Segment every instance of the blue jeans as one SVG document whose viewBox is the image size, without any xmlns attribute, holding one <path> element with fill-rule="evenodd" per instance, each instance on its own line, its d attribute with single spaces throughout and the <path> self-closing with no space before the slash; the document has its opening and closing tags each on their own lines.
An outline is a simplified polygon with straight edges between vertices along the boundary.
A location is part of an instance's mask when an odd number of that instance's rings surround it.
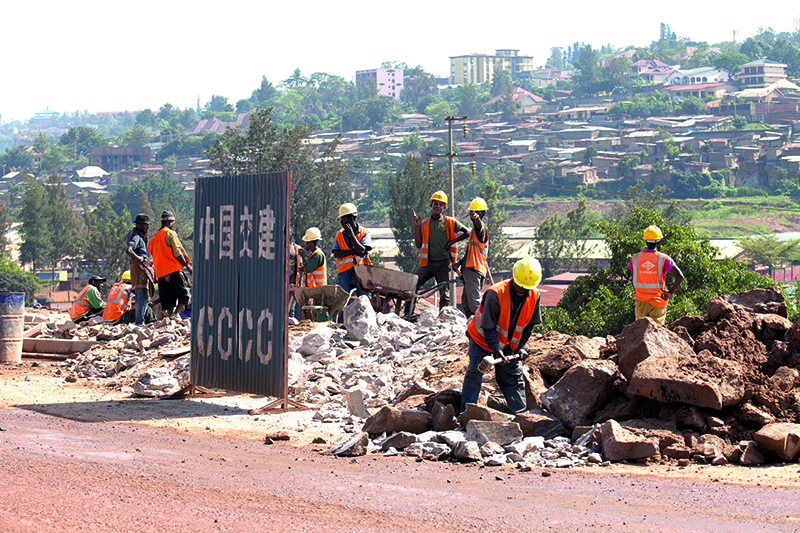
<svg viewBox="0 0 800 533">
<path fill-rule="evenodd" d="M 147 306 L 149 300 L 147 288 L 138 288 L 134 290 L 135 296 L 135 325 L 141 325 L 145 324 L 145 317 Z"/>
<path fill-rule="evenodd" d="M 495 378 L 511 413 L 518 413 L 526 410 L 526 400 L 521 361 L 517 360 L 504 364 L 494 365 Z M 468 349 L 469 363 L 462 385 L 462 400 L 460 412 L 464 413 L 467 403 L 477 403 L 481 388 L 483 375 L 478 371 L 478 365 L 485 356 L 493 354 L 478 345 L 470 336 Z"/>
<path fill-rule="evenodd" d="M 349 293 L 352 289 L 356 288 L 355 296 L 358 297 L 366 293 L 360 289 L 354 267 L 344 272 L 337 274 L 337 284 Z"/>
</svg>

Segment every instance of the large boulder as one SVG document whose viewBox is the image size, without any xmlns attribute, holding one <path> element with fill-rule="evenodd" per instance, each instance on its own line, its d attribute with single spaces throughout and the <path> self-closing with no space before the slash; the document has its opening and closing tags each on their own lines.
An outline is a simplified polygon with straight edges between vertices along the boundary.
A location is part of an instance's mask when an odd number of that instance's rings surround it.
<svg viewBox="0 0 800 533">
<path fill-rule="evenodd" d="M 606 460 L 613 461 L 640 459 L 650 457 L 659 453 L 659 442 L 657 438 L 641 436 L 622 427 L 619 423 L 614 420 L 609 420 L 601 426 L 603 454 Z"/>
<path fill-rule="evenodd" d="M 734 307 L 746 310 L 752 313 L 757 313 L 776 314 L 786 318 L 788 315 L 788 308 L 784 296 L 780 287 L 774 287 L 759 288 L 740 293 L 721 296 L 727 301 L 731 303 Z"/>
<path fill-rule="evenodd" d="M 142 373 L 134 384 L 133 388 L 136 395 L 148 397 L 160 397 L 176 393 L 180 388 L 179 382 L 172 375 L 169 369 L 165 366 L 150 369 Z"/>
<path fill-rule="evenodd" d="M 348 333 L 347 337 L 353 340 L 360 341 L 371 333 L 377 331 L 378 326 L 375 312 L 368 296 L 362 295 L 357 298 L 346 306 L 343 311 L 343 320 Z"/>
<path fill-rule="evenodd" d="M 430 419 L 430 415 L 426 412 L 422 411 L 399 409 L 389 406 L 384 406 L 382 409 L 367 419 L 364 424 L 362 430 L 372 436 L 379 435 L 383 433 L 391 433 L 404 431 L 410 433 L 419 434 L 428 430 Z"/>
<path fill-rule="evenodd" d="M 657 356 L 667 356 L 688 357 L 694 355 L 694 350 L 679 335 L 660 325 L 648 317 L 644 317 L 626 326 L 616 339 L 619 371 L 626 379 L 630 380 L 637 365 L 650 357 Z"/>
<path fill-rule="evenodd" d="M 761 450 L 777 456 L 781 459 L 788 461 L 794 459 L 800 452 L 800 424 L 786 423 L 773 423 L 762 427 L 755 435 L 755 440 L 758 444 Z"/>
<path fill-rule="evenodd" d="M 481 446 L 489 442 L 497 443 L 502 446 L 521 441 L 523 437 L 522 431 L 517 423 L 513 422 L 497 422 L 474 420 L 470 420 L 466 426 L 468 440 L 477 442 Z"/>
<path fill-rule="evenodd" d="M 546 439 L 551 439 L 560 436 L 567 436 L 569 433 L 558 418 L 547 412 L 541 409 L 533 409 L 533 410 L 516 414 L 512 421 L 518 423 L 521 429 L 524 437 L 531 437 L 540 436 Z"/>
<path fill-rule="evenodd" d="M 637 365 L 630 379 L 629 392 L 664 403 L 680 402 L 699 407 L 717 410 L 737 404 L 744 398 L 745 390 L 742 370 L 740 364 L 734 361 L 727 361 L 711 355 L 707 352 L 702 352 L 696 355 L 683 356 L 669 355 L 660 355 L 648 357 Z"/>
<path fill-rule="evenodd" d="M 320 351 L 327 351 L 330 347 L 330 343 L 332 335 L 330 328 L 324 325 L 320 325 L 306 334 L 303 338 L 302 343 L 298 351 L 305 356 L 310 356 Z"/>
<path fill-rule="evenodd" d="M 585 360 L 570 368 L 559 381 L 547 390 L 540 398 L 547 409 L 561 420 L 568 429 L 572 429 L 577 426 L 588 424 L 597 410 L 603 405 L 613 384 L 617 371 L 617 367 L 612 361 L 604 360 Z"/>
</svg>

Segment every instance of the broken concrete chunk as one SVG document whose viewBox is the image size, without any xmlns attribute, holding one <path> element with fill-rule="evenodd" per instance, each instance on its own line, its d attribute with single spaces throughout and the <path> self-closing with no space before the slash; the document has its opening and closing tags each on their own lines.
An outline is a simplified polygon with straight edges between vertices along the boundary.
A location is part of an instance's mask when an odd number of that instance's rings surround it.
<svg viewBox="0 0 800 533">
<path fill-rule="evenodd" d="M 180 388 L 178 381 L 173 377 L 169 369 L 165 367 L 160 367 L 147 370 L 140 375 L 133 387 L 136 394 L 140 396 L 153 397 L 159 397 L 168 395 L 177 392 Z"/>
<path fill-rule="evenodd" d="M 364 400 L 364 392 L 360 389 L 354 388 L 344 390 L 349 414 L 361 418 L 366 418 L 370 415 L 366 408 Z"/>
<path fill-rule="evenodd" d="M 369 444 L 369 435 L 364 431 L 345 436 L 332 445 L 330 449 L 326 452 L 328 455 L 341 456 L 360 456 L 365 455 Z"/>
<path fill-rule="evenodd" d="M 625 327 L 617 339 L 618 361 L 619 371 L 626 379 L 630 380 L 637 365 L 652 356 L 668 356 L 685 357 L 694 355 L 694 351 L 685 341 L 672 331 L 658 324 L 646 316 Z"/>
<path fill-rule="evenodd" d="M 377 331 L 378 326 L 375 312 L 368 296 L 362 295 L 350 302 L 343 310 L 343 317 L 344 323 L 347 329 L 347 335 L 349 339 L 360 341 L 370 334 Z"/>
<path fill-rule="evenodd" d="M 523 436 L 522 432 L 518 424 L 514 422 L 498 422 L 475 420 L 470 420 L 466 425 L 468 439 L 473 440 L 482 445 L 488 442 L 495 442 L 502 446 L 522 440 Z"/>
<path fill-rule="evenodd" d="M 800 452 L 800 424 L 786 423 L 773 423 L 765 426 L 755 433 L 755 440 L 762 451 L 776 456 L 785 461 L 789 461 L 795 458 Z"/>
<path fill-rule="evenodd" d="M 457 442 L 453 450 L 453 454 L 456 459 L 463 461 L 478 461 L 482 460 L 482 457 L 478 443 L 474 441 L 465 441 Z"/>
<path fill-rule="evenodd" d="M 576 426 L 588 424 L 597 410 L 603 405 L 612 386 L 617 372 L 617 367 L 612 361 L 604 360 L 587 360 L 579 363 L 570 368 L 559 381 L 547 390 L 541 397 L 542 402 L 548 410 L 560 419 L 569 430 Z"/>
<path fill-rule="evenodd" d="M 502 412 L 483 406 L 476 404 L 468 403 L 464 412 L 460 416 L 460 421 L 462 425 L 466 427 L 470 420 L 476 420 L 502 422 L 508 421 L 508 415 Z"/>
<path fill-rule="evenodd" d="M 741 367 L 738 362 L 718 358 L 705 351 L 695 355 L 678 356 L 674 354 L 668 355 L 653 355 L 637 364 L 630 380 L 629 392 L 665 403 L 680 402 L 700 407 L 718 410 L 737 404 L 744 398 L 745 389 Z"/>
<path fill-rule="evenodd" d="M 610 420 L 602 425 L 601 429 L 603 437 L 603 454 L 606 460 L 613 461 L 640 459 L 647 458 L 659 453 L 658 439 L 642 437 L 637 435 L 632 432 L 625 429 L 618 423 L 614 420 Z"/>
<path fill-rule="evenodd" d="M 551 414 L 541 409 L 535 409 L 528 412 L 517 413 L 512 421 L 518 423 L 525 437 L 531 437 L 540 436 L 546 439 L 551 439 L 557 436 L 565 436 L 569 434 L 560 420 Z"/>
<path fill-rule="evenodd" d="M 362 430 L 371 435 L 379 435 L 383 433 L 392 433 L 402 431 L 418 434 L 425 432 L 428 428 L 430 419 L 430 415 L 426 412 L 422 411 L 397 409 L 389 406 L 385 406 L 377 413 L 367 418 L 363 426 Z"/>
</svg>

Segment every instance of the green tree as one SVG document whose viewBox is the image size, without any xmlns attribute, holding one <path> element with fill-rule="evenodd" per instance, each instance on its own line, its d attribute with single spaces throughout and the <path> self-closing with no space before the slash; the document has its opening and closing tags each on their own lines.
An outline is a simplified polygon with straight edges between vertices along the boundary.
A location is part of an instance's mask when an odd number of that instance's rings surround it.
<svg viewBox="0 0 800 533">
<path fill-rule="evenodd" d="M 514 98 L 513 91 L 514 87 L 508 83 L 507 90 L 501 99 L 502 103 L 501 107 L 502 113 L 502 119 L 506 121 L 511 121 L 516 119 L 517 115 L 517 104 Z"/>
<path fill-rule="evenodd" d="M 421 159 L 407 156 L 403 168 L 396 173 L 389 181 L 388 187 L 390 199 L 389 218 L 394 237 L 397 242 L 399 250 L 396 260 L 397 267 L 406 272 L 412 272 L 417 268 L 419 257 L 419 252 L 414 243 L 414 228 L 412 222 L 412 218 L 414 211 L 424 220 L 430 210 L 430 197 L 433 192 L 440 189 L 446 189 L 447 176 L 440 171 L 431 176 L 426 176 Z M 450 201 L 458 201 L 451 198 Z"/>
<path fill-rule="evenodd" d="M 308 83 L 308 79 L 303 76 L 301 70 L 297 67 L 293 72 L 291 76 L 282 82 L 281 81 L 281 86 L 289 88 L 294 87 L 298 87 L 304 85 Z"/>
<path fill-rule="evenodd" d="M 26 297 L 25 299 L 26 305 L 32 305 L 34 302 L 34 294 L 39 290 L 39 284 L 36 276 L 31 273 L 27 273 L 22 269 L 12 260 L 4 256 L 0 256 L 0 291 L 15 292 L 20 292 L 25 293 Z"/>
<path fill-rule="evenodd" d="M 204 111 L 211 112 L 232 113 L 234 109 L 233 105 L 228 102 L 228 98 L 224 96 L 216 95 L 212 95 L 211 99 L 206 103 Z"/>
<path fill-rule="evenodd" d="M 444 101 L 440 101 L 429 105 L 425 109 L 425 115 L 429 117 L 434 123 L 442 123 L 447 116 L 452 116 L 456 108 L 449 103 Z"/>
<path fill-rule="evenodd" d="M 129 259 L 125 252 L 127 234 L 132 228 L 132 218 L 130 213 L 127 209 L 123 209 L 120 215 L 115 212 L 110 201 L 103 197 L 99 198 L 97 206 L 91 211 L 84 196 L 82 202 L 84 209 L 84 220 L 87 230 L 87 236 L 84 257 L 88 261 L 90 271 L 100 274 L 114 280 L 119 279 L 122 273 L 129 268 Z"/>
<path fill-rule="evenodd" d="M 302 235 L 308 227 L 315 226 L 319 228 L 326 239 L 332 239 L 340 227 L 337 217 L 337 210 L 345 195 L 348 184 L 343 178 L 346 173 L 346 164 L 335 154 L 339 139 L 330 142 L 320 155 L 316 153 L 303 142 L 314 130 L 310 126 L 298 124 L 290 128 L 279 128 L 272 120 L 272 109 L 257 108 L 251 115 L 249 126 L 246 131 L 229 129 L 217 140 L 207 148 L 206 153 L 210 160 L 210 167 L 231 176 L 272 172 L 290 171 L 295 189 L 291 196 L 291 228 L 294 235 Z"/>
<path fill-rule="evenodd" d="M 491 96 L 494 97 L 505 95 L 509 92 L 509 87 L 513 91 L 513 86 L 511 76 L 509 72 L 505 70 L 500 62 L 496 62 L 494 65 L 492 82 L 491 83 Z"/>
<path fill-rule="evenodd" d="M 637 155 L 627 155 L 622 158 L 618 164 L 618 168 L 621 175 L 627 177 L 631 177 L 633 173 L 634 168 L 641 164 L 641 158 Z"/>
<path fill-rule="evenodd" d="M 546 66 L 549 67 L 559 69 L 563 68 L 563 60 L 562 47 L 550 47 L 551 54 L 546 63 Z"/>
<path fill-rule="evenodd" d="M 34 142 L 34 151 L 39 154 L 42 155 L 46 154 L 49 148 L 50 144 L 49 140 L 44 132 L 39 132 Z"/>
<path fill-rule="evenodd" d="M 123 143 L 127 146 L 136 147 L 143 147 L 149 142 L 152 137 L 152 135 L 146 127 L 140 124 L 137 124 L 124 132 L 122 138 Z"/>
<path fill-rule="evenodd" d="M 738 67 L 749 62 L 750 58 L 743 54 L 730 51 L 726 51 L 716 55 L 711 58 L 711 63 L 715 68 L 726 71 L 732 78 L 738 71 Z"/>
<path fill-rule="evenodd" d="M 598 63 L 597 53 L 589 44 L 580 49 L 578 60 L 578 65 L 579 73 L 575 76 L 576 92 L 580 95 L 586 95 L 595 94 L 602 89 L 602 84 L 601 69 Z"/>
<path fill-rule="evenodd" d="M 60 145 L 56 145 L 47 150 L 47 153 L 42 158 L 42 162 L 41 164 L 42 168 L 48 171 L 59 170 L 63 168 L 69 160 L 64 153 L 64 148 Z"/>
<path fill-rule="evenodd" d="M 798 258 L 798 247 L 800 244 L 800 239 L 794 239 L 783 241 L 773 234 L 742 237 L 735 244 L 743 249 L 743 254 L 753 261 L 756 266 L 763 265 L 768 267 L 770 277 L 774 268 L 792 261 Z"/>
<path fill-rule="evenodd" d="M 563 224 L 560 215 L 550 215 L 544 219 L 536 229 L 534 238 L 529 248 L 529 254 L 538 259 L 542 267 L 542 278 L 545 279 L 553 276 L 565 271 L 562 258 L 566 245 L 563 235 Z"/>
<path fill-rule="evenodd" d="M 509 239 L 502 230 L 506 223 L 507 217 L 506 211 L 499 202 L 500 198 L 501 185 L 498 181 L 492 180 L 486 183 L 481 196 L 487 202 L 487 214 L 484 221 L 486 225 L 490 241 L 487 252 L 487 262 L 491 271 L 496 272 L 508 270 L 511 266 L 511 261 L 509 257 L 513 250 Z"/>
<path fill-rule="evenodd" d="M 718 249 L 710 245 L 708 239 L 700 239 L 691 225 L 682 226 L 669 224 L 660 212 L 636 207 L 625 221 L 605 220 L 596 222 L 595 226 L 603 234 L 611 256 L 609 267 L 604 269 L 591 268 L 588 276 L 581 277 L 567 289 L 556 311 L 545 313 L 542 331 L 553 329 L 568 334 L 594 336 L 617 335 L 623 327 L 634 321 L 632 276 L 627 267 L 630 258 L 644 247 L 643 230 L 651 224 L 659 225 L 665 235 L 659 250 L 671 256 L 680 267 L 685 277 L 681 288 L 670 300 L 667 317 L 667 324 L 684 315 L 703 315 L 709 299 L 720 295 L 740 292 L 774 284 L 769 278 L 748 270 L 743 262 L 731 260 L 715 261 Z"/>
<path fill-rule="evenodd" d="M 460 116 L 466 116 L 473 119 L 480 118 L 483 114 L 483 106 L 478 97 L 478 86 L 473 83 L 469 82 L 459 87 L 459 95 L 458 112 Z"/>
<path fill-rule="evenodd" d="M 404 84 L 404 88 L 401 92 L 401 100 L 416 109 L 420 99 L 426 95 L 432 94 L 436 94 L 437 90 L 436 81 L 434 76 L 426 71 L 420 65 L 410 69 L 405 69 L 403 74 Z"/>
<path fill-rule="evenodd" d="M 0 257 L 8 257 L 7 253 L 8 239 L 7 233 L 11 226 L 12 221 L 9 215 L 9 209 L 7 203 L 0 203 Z"/>
<path fill-rule="evenodd" d="M 20 246 L 20 259 L 23 264 L 31 264 L 34 270 L 50 266 L 49 261 L 53 254 L 53 246 L 51 230 L 49 219 L 47 195 L 42 183 L 27 174 L 25 180 L 26 188 L 18 215 L 21 225 L 22 244 Z"/>
<path fill-rule="evenodd" d="M 591 165 L 592 161 L 592 158 L 596 156 L 598 152 L 596 147 L 593 145 L 591 145 L 586 148 L 584 155 L 584 162 L 590 165 Z"/>
<path fill-rule="evenodd" d="M 49 248 L 50 254 L 47 261 L 49 265 L 55 267 L 60 260 L 77 260 L 80 256 L 86 236 L 82 219 L 77 215 L 69 205 L 65 187 L 58 173 L 54 173 L 49 178 L 49 182 L 45 185 L 47 213 L 46 227 L 50 233 L 51 246 Z"/>
<path fill-rule="evenodd" d="M 689 96 L 680 102 L 680 108 L 682 113 L 695 115 L 703 113 L 705 110 L 705 106 L 703 102 L 698 98 L 693 96 Z"/>
</svg>

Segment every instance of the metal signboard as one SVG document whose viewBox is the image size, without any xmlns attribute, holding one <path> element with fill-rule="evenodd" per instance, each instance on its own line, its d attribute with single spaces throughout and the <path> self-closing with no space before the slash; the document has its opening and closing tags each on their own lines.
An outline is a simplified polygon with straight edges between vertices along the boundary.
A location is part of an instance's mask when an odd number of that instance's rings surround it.
<svg viewBox="0 0 800 533">
<path fill-rule="evenodd" d="M 190 377 L 192 385 L 243 392 L 266 396 L 285 397 L 288 391 L 286 351 L 287 336 L 286 311 L 288 303 L 287 252 L 290 173 L 270 173 L 261 175 L 207 177 L 198 179 L 195 187 L 194 272 Z"/>
</svg>

